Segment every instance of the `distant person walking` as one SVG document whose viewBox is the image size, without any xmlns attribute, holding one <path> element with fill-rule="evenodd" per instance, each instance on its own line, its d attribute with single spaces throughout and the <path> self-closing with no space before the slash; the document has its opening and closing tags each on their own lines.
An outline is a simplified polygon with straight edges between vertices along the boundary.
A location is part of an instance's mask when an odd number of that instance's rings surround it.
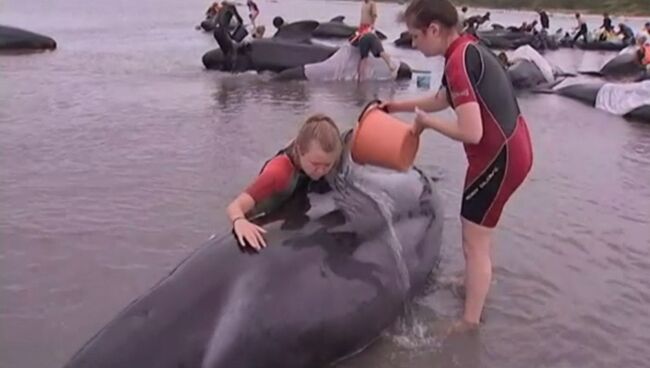
<svg viewBox="0 0 650 368">
<path fill-rule="evenodd" d="M 587 25 L 581 17 L 581 13 L 576 13 L 575 16 L 576 20 L 578 24 L 576 28 L 574 28 L 578 31 L 574 36 L 573 40 L 574 44 L 580 37 L 583 37 L 585 43 L 589 42 L 588 41 L 588 30 Z"/>
</svg>

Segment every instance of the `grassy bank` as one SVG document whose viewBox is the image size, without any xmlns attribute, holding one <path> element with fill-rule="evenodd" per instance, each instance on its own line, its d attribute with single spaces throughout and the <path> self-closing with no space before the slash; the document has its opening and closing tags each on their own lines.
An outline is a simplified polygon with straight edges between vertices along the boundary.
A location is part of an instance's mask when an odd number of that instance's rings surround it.
<svg viewBox="0 0 650 368">
<path fill-rule="evenodd" d="M 503 9 L 533 10 L 538 7 L 556 12 L 574 12 L 578 11 L 582 13 L 602 14 L 604 12 L 608 12 L 615 16 L 650 16 L 650 0 L 451 0 L 458 6 L 466 5 L 469 6 L 476 6 L 488 8 Z M 381 2 L 396 2 L 404 4 L 409 0 L 375 0 Z"/>
<path fill-rule="evenodd" d="M 525 9 L 532 10 L 538 7 L 568 12 L 579 11 L 587 13 L 598 13 L 609 12 L 614 15 L 633 15 L 637 16 L 650 15 L 650 0 L 463 0 L 454 2 L 458 5 L 468 5 L 495 8 L 520 9 Z"/>
</svg>

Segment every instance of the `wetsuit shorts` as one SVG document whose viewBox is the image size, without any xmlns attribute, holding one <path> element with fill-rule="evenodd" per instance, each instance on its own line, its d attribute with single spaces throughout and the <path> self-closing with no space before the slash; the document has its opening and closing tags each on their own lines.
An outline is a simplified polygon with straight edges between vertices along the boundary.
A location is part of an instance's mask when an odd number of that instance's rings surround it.
<svg viewBox="0 0 650 368">
<path fill-rule="evenodd" d="M 470 35 L 464 35 L 454 41 L 447 50 L 443 83 L 450 105 L 456 108 L 467 103 L 477 103 L 480 109 L 483 131 L 482 139 L 476 144 L 464 144 L 468 162 L 461 208 L 461 216 L 467 220 L 486 227 L 496 227 L 506 203 L 516 190 L 524 181 L 532 166 L 533 159 L 532 146 L 526 122 L 520 111 L 513 87 L 504 69 L 495 55 L 490 51 L 477 43 L 477 39 Z"/>
<path fill-rule="evenodd" d="M 384 51 L 381 41 L 378 37 L 374 32 L 369 32 L 359 37 L 360 38 L 351 44 L 359 48 L 361 59 L 364 59 L 368 57 L 371 52 L 374 57 L 379 57 Z"/>
</svg>

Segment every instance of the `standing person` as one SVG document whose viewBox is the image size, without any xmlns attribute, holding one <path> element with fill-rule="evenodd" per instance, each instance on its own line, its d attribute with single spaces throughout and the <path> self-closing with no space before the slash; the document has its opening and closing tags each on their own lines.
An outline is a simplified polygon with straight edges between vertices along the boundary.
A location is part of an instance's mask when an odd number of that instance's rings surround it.
<svg viewBox="0 0 650 368">
<path fill-rule="evenodd" d="M 257 28 L 256 22 L 255 21 L 259 14 L 259 9 L 256 3 L 252 0 L 247 0 L 247 5 L 249 12 L 249 18 L 251 21 L 253 29 Z"/>
<path fill-rule="evenodd" d="M 236 7 L 232 2 L 222 1 L 220 9 L 216 17 L 215 28 L 213 32 L 213 35 L 223 53 L 224 57 L 223 70 L 233 70 L 235 67 L 236 49 L 236 45 L 233 41 L 233 33 L 238 31 L 240 27 L 243 28 L 243 20 L 239 14 Z M 233 18 L 235 18 L 237 22 L 237 26 L 231 32 L 231 23 Z"/>
<path fill-rule="evenodd" d="M 376 20 L 378 16 L 376 4 L 374 0 L 363 0 L 363 3 L 361 7 L 361 13 L 360 18 L 359 29 L 369 27 L 374 28 L 375 26 Z"/>
<path fill-rule="evenodd" d="M 445 66 L 442 87 L 435 95 L 417 99 L 384 103 L 383 108 L 389 112 L 416 112 L 416 118 L 412 128 L 414 134 L 421 134 L 424 129 L 432 129 L 452 139 L 463 143 L 468 161 L 468 167 L 463 192 L 461 210 L 462 240 L 465 262 L 465 279 L 466 294 L 463 317 L 454 324 L 454 331 L 478 327 L 492 276 L 491 246 L 494 230 L 498 223 L 505 205 L 527 176 L 532 166 L 533 157 L 532 146 L 526 122 L 522 115 L 509 77 L 497 58 L 490 50 L 481 45 L 473 35 L 461 34 L 457 31 L 458 16 L 455 8 L 449 0 L 413 0 L 405 11 L 404 19 L 415 46 L 426 56 L 445 56 Z M 450 121 L 436 116 L 431 116 L 422 111 L 433 112 L 445 109 L 449 106 L 453 107 L 456 118 Z"/>
<path fill-rule="evenodd" d="M 604 13 L 603 16 L 603 23 L 601 26 L 601 28 L 605 31 L 610 33 L 613 32 L 613 27 L 611 18 L 609 14 L 608 13 Z"/>
<path fill-rule="evenodd" d="M 573 39 L 573 43 L 574 43 L 582 36 L 584 40 L 585 43 L 589 42 L 588 41 L 588 30 L 587 25 L 583 20 L 580 13 L 576 13 L 575 16 L 576 19 L 578 24 L 576 28 L 577 32 L 574 37 Z"/>
<path fill-rule="evenodd" d="M 548 33 L 548 31 L 550 27 L 550 22 L 549 17 L 545 10 L 541 9 L 538 9 L 537 12 L 539 14 L 542 31 Z"/>
</svg>

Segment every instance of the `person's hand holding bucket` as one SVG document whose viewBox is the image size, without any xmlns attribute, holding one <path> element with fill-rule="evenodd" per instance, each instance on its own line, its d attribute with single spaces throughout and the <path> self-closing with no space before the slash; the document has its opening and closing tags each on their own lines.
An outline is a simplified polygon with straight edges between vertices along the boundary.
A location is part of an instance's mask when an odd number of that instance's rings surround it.
<svg viewBox="0 0 650 368">
<path fill-rule="evenodd" d="M 415 112 L 416 116 L 412 125 L 411 130 L 413 134 L 419 137 L 422 133 L 427 127 L 429 123 L 429 117 L 426 112 L 422 110 L 418 107 L 415 107 Z"/>
<path fill-rule="evenodd" d="M 405 172 L 412 166 L 419 146 L 419 134 L 416 134 L 411 126 L 388 114 L 382 107 L 382 102 L 374 101 L 367 105 L 360 116 L 352 138 L 351 156 L 354 161 L 361 164 L 368 164 Z"/>
</svg>

